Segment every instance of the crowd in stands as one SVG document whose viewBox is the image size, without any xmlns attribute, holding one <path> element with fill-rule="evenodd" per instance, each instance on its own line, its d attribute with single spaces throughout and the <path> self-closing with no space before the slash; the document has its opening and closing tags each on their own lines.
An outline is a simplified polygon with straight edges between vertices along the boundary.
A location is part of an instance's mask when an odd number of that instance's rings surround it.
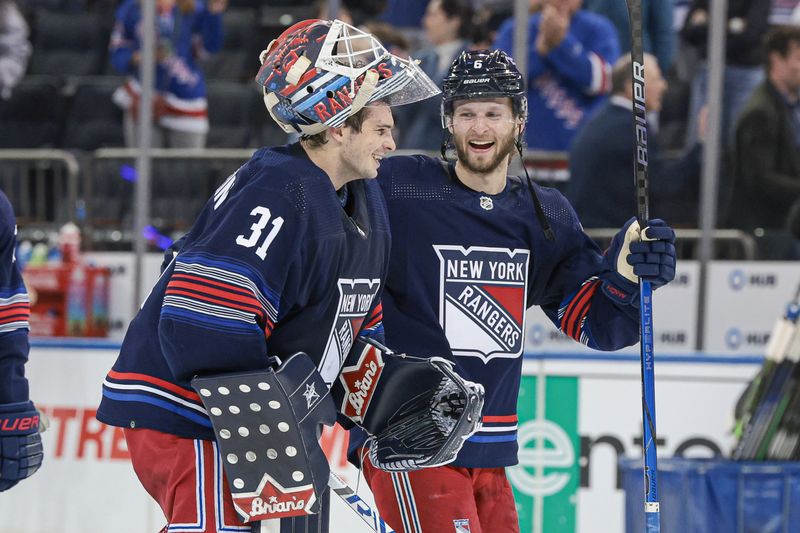
<svg viewBox="0 0 800 533">
<path fill-rule="evenodd" d="M 49 147 L 86 151 L 112 146 L 135 146 L 140 86 L 139 81 L 141 0 L 0 0 L 0 149 Z M 565 181 L 555 183 L 571 200 L 587 227 L 617 227 L 627 218 L 633 198 L 630 51 L 630 33 L 625 2 L 613 0 L 530 0 L 526 58 L 529 117 L 525 138 L 528 152 L 553 154 L 563 162 Z M 718 225 L 751 233 L 787 235 L 800 224 L 800 0 L 728 0 L 721 130 L 722 149 Z M 259 51 L 288 26 L 307 17 L 330 17 L 326 0 L 158 0 L 153 146 L 176 148 L 249 148 L 286 142 L 289 138 L 266 119 L 254 79 Z M 696 227 L 704 139 L 708 73 L 709 0 L 643 0 L 643 35 L 647 61 L 647 106 L 653 211 L 678 227 Z M 453 58 L 465 49 L 499 48 L 513 54 L 513 0 L 340 0 L 337 18 L 375 33 L 394 54 L 413 57 L 433 80 L 439 83 Z M 439 151 L 444 141 L 437 99 L 396 108 L 396 138 L 399 149 Z M 777 258 L 798 258 L 800 234 L 795 242 L 772 254 Z"/>
</svg>

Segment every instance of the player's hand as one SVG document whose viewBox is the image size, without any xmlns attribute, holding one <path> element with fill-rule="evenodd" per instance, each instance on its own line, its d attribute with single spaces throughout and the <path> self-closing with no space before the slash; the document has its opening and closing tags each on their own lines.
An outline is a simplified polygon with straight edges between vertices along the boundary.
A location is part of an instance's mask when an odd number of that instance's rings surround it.
<svg viewBox="0 0 800 533">
<path fill-rule="evenodd" d="M 540 24 L 536 42 L 537 49 L 541 55 L 545 55 L 560 44 L 566 35 L 570 22 L 569 14 L 562 11 L 552 5 L 548 4 L 543 7 L 541 14 Z"/>
<path fill-rule="evenodd" d="M 674 243 L 675 239 L 675 233 L 663 220 L 657 219 L 650 220 L 643 233 L 640 229 L 638 222 L 632 217 L 615 237 L 612 243 L 610 251 L 616 249 L 616 270 L 621 276 L 634 283 L 638 283 L 639 278 L 649 281 L 654 289 L 664 285 L 673 280 L 675 276 L 676 255 Z"/>
<path fill-rule="evenodd" d="M 653 289 L 663 286 L 673 280 L 675 276 L 676 257 L 674 244 L 675 240 L 675 232 L 660 219 L 652 219 L 642 233 L 635 218 L 631 218 L 616 235 L 606 253 L 606 262 L 615 271 L 605 279 L 601 287 L 607 297 L 620 304 L 638 306 L 638 282 L 640 277 L 650 282 Z"/>
<path fill-rule="evenodd" d="M 9 404 L 0 404 L 0 492 L 10 489 L 20 481 L 32 475 L 40 468 L 43 458 L 43 451 L 40 433 L 41 418 L 33 403 L 29 401 Z"/>
</svg>

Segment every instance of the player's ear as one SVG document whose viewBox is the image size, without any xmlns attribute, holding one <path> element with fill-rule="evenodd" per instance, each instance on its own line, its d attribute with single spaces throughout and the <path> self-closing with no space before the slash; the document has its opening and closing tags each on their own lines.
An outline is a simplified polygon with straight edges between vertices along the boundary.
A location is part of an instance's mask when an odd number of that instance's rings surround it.
<svg viewBox="0 0 800 533">
<path fill-rule="evenodd" d="M 344 127 L 331 127 L 327 129 L 327 134 L 330 139 L 334 142 L 341 145 L 344 141 Z"/>
</svg>

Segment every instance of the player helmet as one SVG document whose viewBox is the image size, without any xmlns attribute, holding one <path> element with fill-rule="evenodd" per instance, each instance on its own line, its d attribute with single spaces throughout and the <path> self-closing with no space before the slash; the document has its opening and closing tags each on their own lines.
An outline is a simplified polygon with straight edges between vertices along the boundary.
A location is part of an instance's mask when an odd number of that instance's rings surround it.
<svg viewBox="0 0 800 533">
<path fill-rule="evenodd" d="M 256 77 L 264 92 L 264 102 L 271 116 L 285 132 L 312 135 L 331 127 L 341 127 L 346 119 L 371 102 L 380 100 L 391 106 L 414 102 L 439 94 L 439 89 L 417 65 L 416 61 L 403 59 L 389 53 L 375 37 L 339 20 L 332 21 L 309 19 L 289 27 L 260 54 L 261 67 Z"/>
<path fill-rule="evenodd" d="M 455 100 L 479 98 L 510 97 L 512 101 L 512 108 L 515 115 L 525 120 L 527 116 L 527 101 L 523 77 L 511 57 L 501 50 L 463 51 L 453 62 L 448 73 L 443 82 L 443 95 L 441 107 L 442 122 L 445 128 L 449 127 L 448 117 L 452 117 Z"/>
</svg>

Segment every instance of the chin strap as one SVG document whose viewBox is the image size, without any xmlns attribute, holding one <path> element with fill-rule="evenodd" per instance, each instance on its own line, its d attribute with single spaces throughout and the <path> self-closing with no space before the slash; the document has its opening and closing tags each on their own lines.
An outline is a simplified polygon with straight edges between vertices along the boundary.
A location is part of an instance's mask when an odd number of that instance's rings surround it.
<svg viewBox="0 0 800 533">
<path fill-rule="evenodd" d="M 522 143 L 520 137 L 515 140 L 515 146 L 518 152 L 526 178 L 526 184 L 534 204 L 536 215 L 545 236 L 549 241 L 554 241 L 555 237 L 554 233 L 544 212 L 539 198 L 536 192 L 528 172 L 527 168 L 524 163 Z"/>
</svg>

